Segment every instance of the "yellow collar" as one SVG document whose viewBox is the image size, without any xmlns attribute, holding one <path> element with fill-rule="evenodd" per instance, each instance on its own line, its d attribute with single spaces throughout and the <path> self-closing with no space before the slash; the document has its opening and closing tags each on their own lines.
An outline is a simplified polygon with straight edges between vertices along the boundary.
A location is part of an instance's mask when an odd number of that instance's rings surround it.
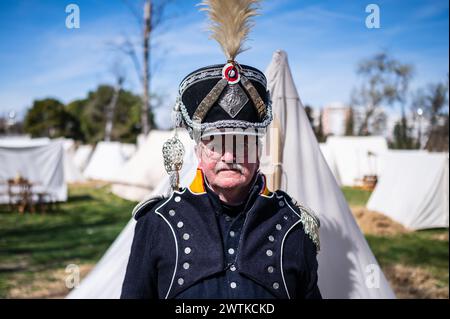
<svg viewBox="0 0 450 319">
<path fill-rule="evenodd" d="M 202 194 L 206 193 L 206 190 L 204 176 L 202 170 L 199 168 L 197 168 L 196 174 L 194 179 L 189 187 L 190 191 L 195 194 Z M 265 174 L 259 173 L 262 177 L 263 183 L 264 183 L 261 191 L 260 194 L 261 195 L 269 196 L 271 192 L 270 191 L 267 187 L 266 178 Z"/>
</svg>

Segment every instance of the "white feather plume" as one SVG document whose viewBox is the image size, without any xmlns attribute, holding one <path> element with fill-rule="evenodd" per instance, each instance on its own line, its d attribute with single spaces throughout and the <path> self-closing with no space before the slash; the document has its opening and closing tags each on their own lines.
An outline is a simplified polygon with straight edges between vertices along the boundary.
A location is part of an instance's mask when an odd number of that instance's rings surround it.
<svg viewBox="0 0 450 319">
<path fill-rule="evenodd" d="M 234 61 L 237 55 L 246 50 L 243 46 L 248 37 L 250 31 L 254 24 L 250 19 L 258 14 L 257 10 L 260 0 L 204 0 L 198 5 L 205 6 L 200 9 L 207 12 L 211 23 L 210 27 L 211 37 L 219 43 L 228 60 Z"/>
</svg>

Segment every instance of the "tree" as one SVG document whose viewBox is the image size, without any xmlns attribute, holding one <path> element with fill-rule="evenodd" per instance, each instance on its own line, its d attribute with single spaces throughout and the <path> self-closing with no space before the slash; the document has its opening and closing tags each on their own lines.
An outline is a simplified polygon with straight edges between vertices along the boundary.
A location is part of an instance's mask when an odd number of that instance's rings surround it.
<svg viewBox="0 0 450 319">
<path fill-rule="evenodd" d="M 349 109 L 348 115 L 345 122 L 345 136 L 353 136 L 354 134 L 354 114 L 353 109 L 351 106 Z"/>
<path fill-rule="evenodd" d="M 117 82 L 115 87 L 114 90 L 113 95 L 106 109 L 106 114 L 105 135 L 105 141 L 111 141 L 111 137 L 113 128 L 114 120 L 114 115 L 120 93 L 124 79 L 120 74 L 117 78 Z"/>
<path fill-rule="evenodd" d="M 405 109 L 406 98 L 413 69 L 411 65 L 402 63 L 383 52 L 360 62 L 357 69 L 357 73 L 362 77 L 362 82 L 361 87 L 353 91 L 351 104 L 356 107 L 361 107 L 363 110 L 361 123 L 358 129 L 358 135 L 371 135 L 371 124 L 379 124 L 383 117 L 383 112 L 379 112 L 382 105 L 392 106 L 395 102 L 400 103 L 402 111 L 402 118 L 405 114 L 404 107 Z M 377 115 L 382 117 L 377 119 Z"/>
<path fill-rule="evenodd" d="M 412 128 L 408 124 L 406 116 L 404 116 L 395 124 L 393 134 L 393 140 L 390 144 L 390 148 L 397 149 L 414 149 L 418 146 L 412 134 Z"/>
<path fill-rule="evenodd" d="M 309 121 L 312 128 L 315 130 L 314 118 L 313 114 L 313 110 L 311 106 L 307 105 L 304 108 Z"/>
<path fill-rule="evenodd" d="M 27 111 L 24 121 L 24 131 L 34 137 L 48 137 L 52 138 L 59 137 L 79 138 L 81 134 L 78 120 L 70 113 L 66 110 L 64 104 L 57 100 L 52 98 L 49 98 L 41 100 L 35 100 L 32 107 Z"/>
<path fill-rule="evenodd" d="M 315 134 L 318 142 L 320 143 L 324 143 L 326 141 L 326 137 L 323 130 L 323 112 L 321 109 L 319 117 L 319 122 L 317 127 L 314 131 Z"/>
<path fill-rule="evenodd" d="M 439 122 L 443 117 L 448 116 L 448 89 L 449 91 L 448 83 L 437 83 L 435 84 L 430 84 L 428 87 L 428 92 L 425 93 L 424 108 L 424 114 L 429 118 L 430 122 L 430 129 L 432 130 L 438 126 L 439 126 Z"/>
<path fill-rule="evenodd" d="M 123 89 L 118 89 L 108 85 L 100 85 L 95 91 L 91 91 L 85 99 L 77 100 L 70 103 L 67 107 L 68 111 L 79 119 L 81 131 L 85 142 L 95 143 L 106 139 L 107 130 L 105 130 L 107 121 L 111 121 L 109 135 L 110 140 L 134 143 L 141 130 L 140 115 L 142 100 L 139 96 Z M 153 126 L 153 115 L 149 112 L 148 117 Z M 111 113 L 111 107 L 114 103 L 114 109 Z"/>
<path fill-rule="evenodd" d="M 416 94 L 412 106 L 412 110 L 415 114 L 419 109 L 424 117 L 428 120 L 429 124 L 427 131 L 425 132 L 428 138 L 425 148 L 431 151 L 448 151 L 449 131 L 449 114 L 448 105 L 449 101 L 448 98 L 449 86 L 448 82 L 433 83 L 428 85 L 426 89 L 419 89 Z"/>
<path fill-rule="evenodd" d="M 141 9 L 137 9 L 135 5 L 130 4 L 131 1 L 123 0 L 133 14 L 137 22 L 139 27 L 142 31 L 141 35 L 142 41 L 139 45 L 139 49 L 136 49 L 136 45 L 127 39 L 117 46 L 120 51 L 126 54 L 130 58 L 134 65 L 140 82 L 142 86 L 143 92 L 141 108 L 141 129 L 143 134 L 147 134 L 152 128 L 152 123 L 149 118 L 152 110 L 150 89 L 151 73 L 151 65 L 150 61 L 151 55 L 151 38 L 156 28 L 162 23 L 165 10 L 170 0 L 144 0 Z M 142 4 L 142 0 L 137 2 Z"/>
</svg>

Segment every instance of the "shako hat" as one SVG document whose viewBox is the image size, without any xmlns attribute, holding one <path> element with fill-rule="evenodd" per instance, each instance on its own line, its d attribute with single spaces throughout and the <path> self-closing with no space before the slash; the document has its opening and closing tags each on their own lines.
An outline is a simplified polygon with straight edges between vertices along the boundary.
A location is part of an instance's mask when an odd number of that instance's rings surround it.
<svg viewBox="0 0 450 319">
<path fill-rule="evenodd" d="M 226 63 L 203 67 L 190 73 L 181 82 L 175 107 L 175 128 L 184 126 L 195 141 L 205 136 L 219 134 L 228 134 L 263 135 L 272 118 L 271 103 L 265 76 L 259 69 L 246 65 L 240 65 L 236 60 L 237 55 L 246 50 L 243 46 L 253 25 L 252 18 L 257 15 L 257 11 L 260 0 L 205 0 L 198 5 L 209 14 L 211 37 L 219 43 L 226 57 Z M 170 177 L 170 182 L 172 190 L 179 189 L 179 172 L 182 166 L 185 150 L 175 131 L 175 136 L 167 141 L 163 146 L 163 155 L 165 168 Z"/>
<path fill-rule="evenodd" d="M 257 13 L 259 0 L 205 0 L 199 4 L 209 14 L 211 37 L 219 43 L 227 59 L 227 63 L 206 66 L 192 72 L 181 81 L 175 108 L 178 124 L 186 127 L 192 138 L 213 134 L 227 132 L 262 135 L 272 119 L 270 98 L 267 88 L 267 81 L 263 73 L 256 68 L 246 65 L 240 65 L 236 60 L 237 55 L 246 50 L 243 46 L 253 24 L 251 20 Z"/>
</svg>

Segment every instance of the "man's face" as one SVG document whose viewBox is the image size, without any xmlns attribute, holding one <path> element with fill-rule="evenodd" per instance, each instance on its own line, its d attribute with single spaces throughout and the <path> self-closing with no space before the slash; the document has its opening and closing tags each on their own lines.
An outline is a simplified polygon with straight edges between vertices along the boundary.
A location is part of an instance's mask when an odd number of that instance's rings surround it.
<svg viewBox="0 0 450 319">
<path fill-rule="evenodd" d="M 256 136 L 238 135 L 215 135 L 210 137 L 204 138 L 200 141 L 197 147 L 197 154 L 199 161 L 199 166 L 202 170 L 211 186 L 227 189 L 247 186 L 251 181 L 259 167 L 258 148 Z"/>
</svg>

